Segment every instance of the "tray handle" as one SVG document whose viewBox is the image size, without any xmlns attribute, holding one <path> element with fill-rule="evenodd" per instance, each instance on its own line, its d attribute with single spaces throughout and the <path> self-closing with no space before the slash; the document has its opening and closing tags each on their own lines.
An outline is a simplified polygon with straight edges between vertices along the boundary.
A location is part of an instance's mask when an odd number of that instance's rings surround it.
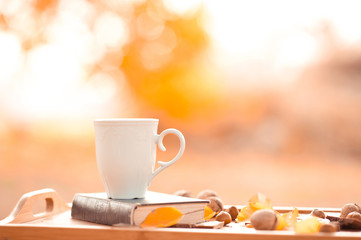
<svg viewBox="0 0 361 240">
<path fill-rule="evenodd" d="M 71 208 L 66 203 L 55 190 L 48 188 L 43 189 L 27 193 L 22 196 L 13 210 L 9 216 L 0 222 L 1 223 L 23 223 L 50 216 L 63 212 Z M 33 204 L 38 201 L 45 201 L 46 206 L 44 212 L 37 213 L 33 213 Z"/>
</svg>

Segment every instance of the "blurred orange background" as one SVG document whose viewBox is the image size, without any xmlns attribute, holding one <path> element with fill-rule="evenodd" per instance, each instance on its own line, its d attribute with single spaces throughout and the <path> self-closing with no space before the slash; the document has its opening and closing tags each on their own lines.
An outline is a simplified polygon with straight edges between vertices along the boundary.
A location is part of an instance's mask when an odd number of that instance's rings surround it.
<svg viewBox="0 0 361 240">
<path fill-rule="evenodd" d="M 148 117 L 160 119 L 159 132 L 170 127 L 178 128 L 185 135 L 187 146 L 182 159 L 153 180 L 149 190 L 171 193 L 186 188 L 195 195 L 203 189 L 214 189 L 227 204 L 244 204 L 254 193 L 261 192 L 269 197 L 274 205 L 293 206 L 339 207 L 348 202 L 361 202 L 361 193 L 357 187 L 361 179 L 361 30 L 357 24 L 361 19 L 359 1 L 321 1 L 311 2 L 268 1 L 134 0 L 125 1 L 47 0 L 5 0 L 0 3 L 0 219 L 5 218 L 23 193 L 43 188 L 53 188 L 70 203 L 75 193 L 104 191 L 96 166 L 93 125 L 93 119 L 113 117 Z M 158 152 L 158 160 L 166 161 L 176 154 L 179 144 L 175 136 L 164 139 L 168 152 Z"/>
</svg>

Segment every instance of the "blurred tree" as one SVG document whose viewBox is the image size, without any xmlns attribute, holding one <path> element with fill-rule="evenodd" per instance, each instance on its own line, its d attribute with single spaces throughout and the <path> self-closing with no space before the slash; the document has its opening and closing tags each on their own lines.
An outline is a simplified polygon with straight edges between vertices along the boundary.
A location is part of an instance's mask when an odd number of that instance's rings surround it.
<svg viewBox="0 0 361 240">
<path fill-rule="evenodd" d="M 220 97 L 220 87 L 212 68 L 206 57 L 206 52 L 209 45 L 209 39 L 201 23 L 202 15 L 202 9 L 198 9 L 193 15 L 184 17 L 177 16 L 165 8 L 163 2 L 158 0 L 150 0 L 137 7 L 134 12 L 134 19 L 130 24 L 130 28 L 134 30 L 133 40 L 126 46 L 124 59 L 120 67 L 125 73 L 131 88 L 144 108 L 165 112 L 174 118 L 186 119 L 199 114 L 208 114 L 213 111 Z"/>
</svg>

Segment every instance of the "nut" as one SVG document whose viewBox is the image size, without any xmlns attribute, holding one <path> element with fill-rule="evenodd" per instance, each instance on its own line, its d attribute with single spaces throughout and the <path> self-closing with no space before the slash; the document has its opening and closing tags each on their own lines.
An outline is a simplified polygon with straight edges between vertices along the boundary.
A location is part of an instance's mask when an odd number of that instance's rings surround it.
<svg viewBox="0 0 361 240">
<path fill-rule="evenodd" d="M 175 192 L 172 194 L 174 195 L 185 197 L 191 197 L 191 193 L 186 190 L 179 190 Z"/>
<path fill-rule="evenodd" d="M 209 199 L 210 203 L 208 205 L 212 210 L 212 211 L 217 213 L 223 210 L 224 206 L 222 200 L 220 198 L 216 197 L 210 197 Z"/>
<path fill-rule="evenodd" d="M 311 213 L 312 216 L 320 218 L 324 218 L 326 217 L 324 212 L 323 211 L 318 209 L 314 209 Z"/>
<path fill-rule="evenodd" d="M 346 216 L 346 218 L 353 219 L 357 220 L 361 222 L 361 214 L 358 212 L 355 211 L 350 213 Z"/>
<path fill-rule="evenodd" d="M 230 215 L 232 219 L 233 222 L 237 217 L 239 213 L 239 210 L 236 208 L 238 207 L 232 206 L 226 210 Z"/>
<path fill-rule="evenodd" d="M 267 209 L 262 209 L 253 213 L 250 219 L 250 221 L 253 227 L 257 230 L 275 230 L 278 225 L 278 218 L 276 214 L 273 210 Z"/>
<path fill-rule="evenodd" d="M 197 198 L 202 199 L 209 199 L 211 197 L 218 197 L 217 193 L 215 191 L 211 190 L 202 190 L 204 191 L 199 192 L 197 196 Z"/>
<path fill-rule="evenodd" d="M 341 217 L 345 218 L 349 213 L 356 211 L 356 212 L 360 212 L 360 208 L 357 204 L 351 203 L 347 203 L 349 204 L 346 204 L 342 207 L 341 212 L 340 218 Z"/>
<path fill-rule="evenodd" d="M 323 223 L 320 227 L 319 232 L 335 232 L 339 230 L 339 226 L 335 224 L 331 223 Z"/>
<path fill-rule="evenodd" d="M 222 211 L 217 215 L 215 220 L 217 221 L 224 222 L 224 226 L 225 225 L 231 222 L 232 220 L 231 216 L 228 212 Z"/>
</svg>

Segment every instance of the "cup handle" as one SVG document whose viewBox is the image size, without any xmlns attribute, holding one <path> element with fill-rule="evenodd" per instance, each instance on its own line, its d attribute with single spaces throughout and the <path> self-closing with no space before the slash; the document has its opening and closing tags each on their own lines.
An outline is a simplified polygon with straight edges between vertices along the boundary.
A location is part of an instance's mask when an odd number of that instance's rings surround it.
<svg viewBox="0 0 361 240">
<path fill-rule="evenodd" d="M 167 162 L 159 161 L 158 162 L 160 166 L 152 175 L 149 180 L 148 184 L 149 186 L 154 177 L 158 174 L 163 170 L 173 164 L 183 155 L 185 148 L 185 139 L 182 133 L 179 131 L 175 129 L 171 128 L 172 129 L 167 129 L 161 132 L 161 134 L 156 136 L 156 143 L 157 143 L 160 150 L 165 151 L 166 151 L 166 149 L 163 144 L 163 139 L 165 135 L 170 134 L 174 134 L 179 138 L 180 142 L 180 148 L 177 155 L 171 160 Z"/>
</svg>

